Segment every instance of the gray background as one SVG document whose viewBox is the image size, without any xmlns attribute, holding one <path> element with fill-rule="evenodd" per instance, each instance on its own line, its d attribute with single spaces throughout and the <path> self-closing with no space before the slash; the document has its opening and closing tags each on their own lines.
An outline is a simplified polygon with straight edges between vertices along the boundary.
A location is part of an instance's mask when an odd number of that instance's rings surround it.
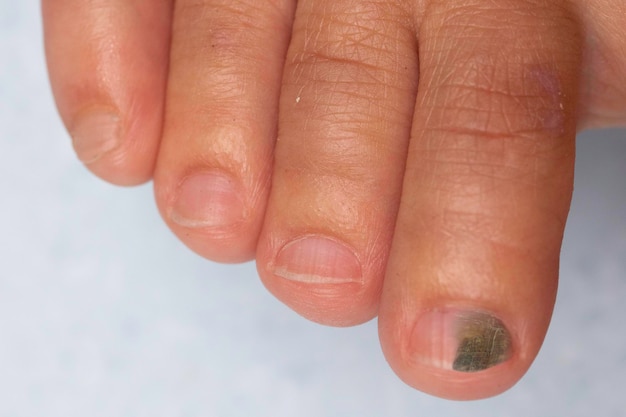
<svg viewBox="0 0 626 417">
<path fill-rule="evenodd" d="M 308 323 L 272 299 L 256 278 L 254 265 L 220 266 L 199 258 L 183 247 L 167 230 L 156 213 L 150 185 L 127 190 L 110 186 L 92 176 L 75 160 L 67 137 L 54 108 L 45 72 L 38 2 L 31 0 L 0 0 L 0 417 L 149 416 L 484 416 L 626 416 L 626 169 L 626 132 L 614 130 L 581 135 L 574 202 L 563 249 L 561 286 L 554 319 L 544 347 L 533 367 L 517 387 L 496 398 L 479 402 L 457 403 L 429 397 L 404 386 L 388 369 L 378 345 L 375 321 L 350 329 L 332 329 Z"/>
</svg>

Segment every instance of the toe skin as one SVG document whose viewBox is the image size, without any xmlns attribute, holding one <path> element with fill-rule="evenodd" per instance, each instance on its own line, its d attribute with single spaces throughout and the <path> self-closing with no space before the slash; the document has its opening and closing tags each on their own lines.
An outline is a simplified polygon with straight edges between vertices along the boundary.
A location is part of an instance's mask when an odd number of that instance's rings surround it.
<svg viewBox="0 0 626 417">
<path fill-rule="evenodd" d="M 289 29 L 293 13 L 293 1 L 273 1 L 271 8 L 267 2 L 211 0 L 180 0 L 175 6 L 164 132 L 155 175 L 155 193 L 157 204 L 165 221 L 182 242 L 203 257 L 220 262 L 239 262 L 253 259 L 264 213 L 270 184 L 281 74 L 289 37 Z"/>
<path fill-rule="evenodd" d="M 581 32 L 574 12 L 567 10 L 567 2 L 502 1 L 496 3 L 478 0 L 460 7 L 451 2 L 433 2 L 420 25 L 420 64 L 422 69 L 401 200 L 381 301 L 379 324 L 382 347 L 391 366 L 406 383 L 425 392 L 451 399 L 476 399 L 495 395 L 511 387 L 528 370 L 542 343 L 549 323 L 556 293 L 560 247 L 573 186 L 576 102 L 581 58 Z"/>
<path fill-rule="evenodd" d="M 79 2 L 68 0 L 43 0 L 42 5 L 45 34 L 45 43 L 50 79 L 59 112 L 71 136 L 78 157 L 93 173 L 112 183 L 120 185 L 136 185 L 152 178 L 162 127 L 165 85 L 167 76 L 171 16 L 171 1 L 138 0 L 131 2 L 122 0 Z"/>
<path fill-rule="evenodd" d="M 358 324 L 375 316 L 398 203 L 416 87 L 417 61 L 414 35 L 405 14 L 397 5 L 384 1 L 363 2 L 357 1 L 304 0 L 298 3 L 291 43 L 286 62 L 281 93 L 278 141 L 276 145 L 272 189 L 257 253 L 258 269 L 264 283 L 273 294 L 303 316 L 320 323 L 341 326 Z"/>
</svg>

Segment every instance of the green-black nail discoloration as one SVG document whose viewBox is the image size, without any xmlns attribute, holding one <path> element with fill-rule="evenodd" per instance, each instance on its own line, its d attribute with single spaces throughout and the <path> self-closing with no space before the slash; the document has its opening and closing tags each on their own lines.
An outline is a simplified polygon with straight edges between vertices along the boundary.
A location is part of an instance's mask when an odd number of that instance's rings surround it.
<svg viewBox="0 0 626 417">
<path fill-rule="evenodd" d="M 453 365 L 453 370 L 464 372 L 474 372 L 484 370 L 503 362 L 510 357 L 511 343 L 510 335 L 502 322 L 498 319 L 486 313 L 472 313 L 466 316 L 459 317 L 457 325 L 457 337 L 459 341 L 459 345 Z"/>
</svg>

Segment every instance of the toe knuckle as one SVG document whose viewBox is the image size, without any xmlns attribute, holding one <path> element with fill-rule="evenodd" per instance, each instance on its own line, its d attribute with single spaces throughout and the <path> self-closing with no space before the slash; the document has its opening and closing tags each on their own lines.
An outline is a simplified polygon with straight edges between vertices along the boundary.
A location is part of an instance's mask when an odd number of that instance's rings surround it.
<svg viewBox="0 0 626 417">
<path fill-rule="evenodd" d="M 300 53 L 294 55 L 294 63 L 312 66 L 330 62 L 344 64 L 348 67 L 380 69 L 386 62 L 398 60 L 399 52 L 406 50 L 405 45 L 399 45 L 398 31 L 409 30 L 403 12 L 395 5 L 382 1 L 354 1 L 338 2 L 320 10 L 311 11 L 294 26 L 294 43 L 299 47 Z"/>
<path fill-rule="evenodd" d="M 257 57 L 265 56 L 256 49 L 267 46 L 259 43 L 258 39 L 266 38 L 269 29 L 287 21 L 284 5 L 279 5 L 285 0 L 276 0 L 265 2 L 262 9 L 255 2 L 247 0 L 225 1 L 221 0 L 210 2 L 203 0 L 188 0 L 176 6 L 173 32 L 180 50 L 186 51 L 189 55 L 198 57 L 207 56 L 214 60 L 224 60 L 227 64 Z"/>
<path fill-rule="evenodd" d="M 429 63 L 426 72 L 440 75 L 434 89 L 437 103 L 450 129 L 461 133 L 480 134 L 485 136 L 518 137 L 560 136 L 564 133 L 566 117 L 572 110 L 575 92 L 571 91 L 579 57 L 579 32 L 575 17 L 564 5 L 564 1 L 546 2 L 534 0 L 491 2 L 483 0 L 473 0 L 462 2 L 435 1 L 424 22 L 420 44 L 425 46 L 421 52 Z"/>
</svg>

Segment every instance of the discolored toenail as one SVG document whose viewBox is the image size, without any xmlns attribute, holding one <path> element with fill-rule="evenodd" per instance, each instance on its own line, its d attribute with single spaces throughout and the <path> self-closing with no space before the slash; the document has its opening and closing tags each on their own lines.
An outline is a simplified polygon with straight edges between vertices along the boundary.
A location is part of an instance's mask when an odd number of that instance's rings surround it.
<svg viewBox="0 0 626 417">
<path fill-rule="evenodd" d="M 171 220 L 181 226 L 189 228 L 208 228 L 221 229 L 230 227 L 243 221 L 245 217 L 245 210 L 242 198 L 235 181 L 228 175 L 218 172 L 209 171 L 194 174 L 184 179 L 177 191 L 177 196 L 169 214 Z"/>
<path fill-rule="evenodd" d="M 120 125 L 119 117 L 114 113 L 106 111 L 93 111 L 86 114 L 80 115 L 70 130 L 74 149 L 80 161 L 86 164 L 90 164 L 95 162 L 100 159 L 103 155 L 117 147 L 120 140 Z"/>
<path fill-rule="evenodd" d="M 362 279 L 361 265 L 354 252 L 344 244 L 326 237 L 312 235 L 298 238 L 288 243 L 280 250 L 272 267 L 274 274 L 287 280 L 312 284 L 332 284 L 361 283 Z"/>
<path fill-rule="evenodd" d="M 475 372 L 485 370 L 502 363 L 509 359 L 511 355 L 512 345 L 510 333 L 501 320 L 486 312 L 471 312 L 452 310 L 435 310 L 427 313 L 419 320 L 414 333 L 412 343 L 417 356 L 420 361 L 435 366 L 461 372 Z"/>
<path fill-rule="evenodd" d="M 508 331 L 500 320 L 486 313 L 471 313 L 466 316 L 457 317 L 457 339 L 459 343 L 453 365 L 453 370 L 464 372 L 473 372 L 487 369 L 507 360 L 510 354 L 511 340 Z"/>
</svg>

